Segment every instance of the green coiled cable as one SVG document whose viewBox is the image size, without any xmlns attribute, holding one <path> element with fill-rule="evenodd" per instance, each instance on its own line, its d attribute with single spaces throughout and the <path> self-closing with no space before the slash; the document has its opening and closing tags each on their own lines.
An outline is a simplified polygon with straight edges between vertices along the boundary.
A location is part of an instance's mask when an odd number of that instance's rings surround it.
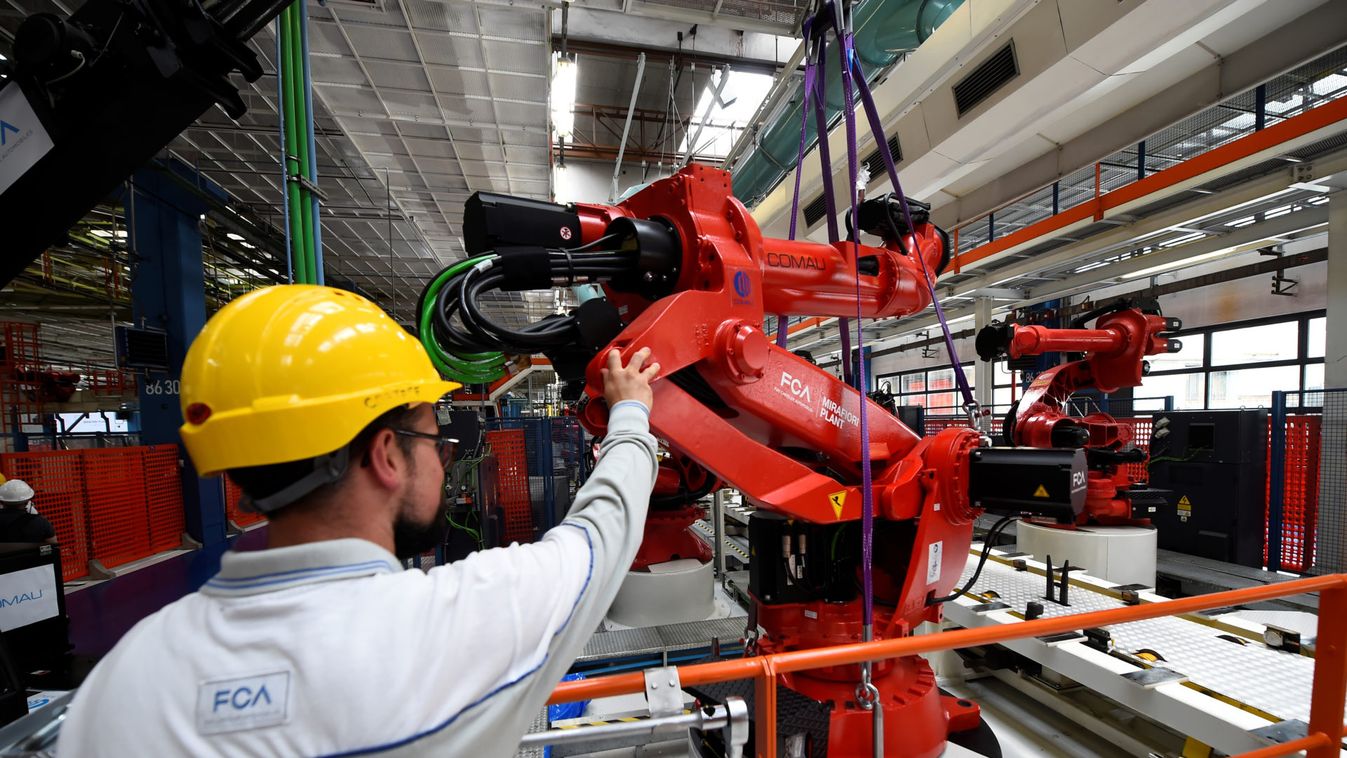
<svg viewBox="0 0 1347 758">
<path fill-rule="evenodd" d="M 440 290 L 449 280 L 481 262 L 494 257 L 494 255 L 483 255 L 460 262 L 442 271 L 427 289 L 423 299 L 418 327 L 419 338 L 437 369 L 448 378 L 468 384 L 489 384 L 505 374 L 505 355 L 500 352 L 466 353 L 457 354 L 447 350 L 437 342 L 432 326 L 434 308 Z"/>
</svg>

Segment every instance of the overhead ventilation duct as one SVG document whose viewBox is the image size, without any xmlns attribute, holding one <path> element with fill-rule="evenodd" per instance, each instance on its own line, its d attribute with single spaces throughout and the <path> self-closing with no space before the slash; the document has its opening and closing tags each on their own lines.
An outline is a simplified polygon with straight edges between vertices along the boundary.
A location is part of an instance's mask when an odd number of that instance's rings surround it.
<svg viewBox="0 0 1347 758">
<path fill-rule="evenodd" d="M 962 5 L 963 0 L 866 0 L 853 8 L 856 54 L 871 83 L 904 53 L 914 50 Z M 732 168 L 734 195 L 750 205 L 757 203 L 788 173 L 795 167 L 799 142 L 803 101 L 803 80 L 795 82 L 793 95 L 759 133 L 752 153 Z M 829 124 L 841 113 L 843 95 L 840 69 L 835 45 L 830 45 L 830 54 L 826 64 L 826 116 Z M 811 116 L 806 127 L 806 152 L 818 141 L 814 121 Z"/>
<path fill-rule="evenodd" d="M 1019 69 L 1012 40 L 1000 49 L 968 75 L 955 84 L 952 89 L 958 114 L 961 118 L 1019 74 Z"/>
</svg>

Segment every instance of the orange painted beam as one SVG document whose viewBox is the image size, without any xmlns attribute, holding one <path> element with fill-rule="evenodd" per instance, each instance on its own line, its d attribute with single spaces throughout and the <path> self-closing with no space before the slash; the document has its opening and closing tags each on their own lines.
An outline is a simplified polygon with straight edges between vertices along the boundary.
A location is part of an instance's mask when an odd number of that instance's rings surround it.
<svg viewBox="0 0 1347 758">
<path fill-rule="evenodd" d="M 1067 226 L 1088 218 L 1102 219 L 1105 212 L 1305 135 L 1347 119 L 1347 98 L 1340 98 L 1233 141 L 1073 207 L 1053 216 L 971 250 L 954 258 L 956 270 L 1021 244 L 1046 236 Z"/>
</svg>

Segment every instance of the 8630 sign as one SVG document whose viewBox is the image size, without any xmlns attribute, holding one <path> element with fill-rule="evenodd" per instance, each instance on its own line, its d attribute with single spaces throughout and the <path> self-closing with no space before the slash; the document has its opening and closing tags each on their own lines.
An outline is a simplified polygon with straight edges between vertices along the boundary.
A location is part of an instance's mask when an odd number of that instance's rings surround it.
<svg viewBox="0 0 1347 758">
<path fill-rule="evenodd" d="M 177 379 L 164 379 L 164 380 L 145 381 L 145 393 L 150 396 L 171 395 L 179 395 L 181 388 L 181 381 Z"/>
</svg>

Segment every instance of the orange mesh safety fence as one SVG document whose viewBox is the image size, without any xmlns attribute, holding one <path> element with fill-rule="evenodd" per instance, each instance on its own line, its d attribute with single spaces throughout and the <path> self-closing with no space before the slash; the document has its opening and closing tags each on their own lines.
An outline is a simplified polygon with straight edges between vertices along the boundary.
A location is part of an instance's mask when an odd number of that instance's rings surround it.
<svg viewBox="0 0 1347 758">
<path fill-rule="evenodd" d="M 164 444 L 145 448 L 144 459 L 145 484 L 149 525 L 149 546 L 152 553 L 178 548 L 182 545 L 182 536 L 186 528 L 183 502 L 182 483 L 179 466 L 179 452 L 176 445 Z"/>
<path fill-rule="evenodd" d="M 7 477 L 23 479 L 35 489 L 34 507 L 55 526 L 62 553 L 63 577 L 67 581 L 88 575 L 88 562 L 95 559 L 110 568 L 180 546 L 185 522 L 177 446 L 172 444 L 159 446 L 8 453 L 0 455 L 0 469 Z"/>
<path fill-rule="evenodd" d="M 226 475 L 222 475 L 221 480 L 223 484 L 227 520 L 240 527 L 246 527 L 266 520 L 262 514 L 248 511 L 239 506 L 239 501 L 243 494 L 242 489 Z"/>
<path fill-rule="evenodd" d="M 502 535 L 504 543 L 517 542 L 524 543 L 533 541 L 532 509 L 528 474 L 525 429 L 509 429 L 486 432 L 486 438 L 491 450 L 498 463 L 496 482 L 497 493 L 503 516 Z"/>
<path fill-rule="evenodd" d="M 1120 418 L 1116 420 L 1121 424 L 1130 426 L 1132 430 L 1132 443 L 1136 448 L 1149 452 L 1153 422 L 1150 417 L 1138 417 L 1136 418 Z M 1132 483 L 1149 483 L 1148 460 L 1143 462 L 1125 464 L 1123 467 Z"/>
<path fill-rule="evenodd" d="M 0 471 L 7 477 L 25 481 L 36 490 L 33 505 L 40 514 L 53 524 L 60 547 L 63 579 L 67 581 L 88 575 L 89 548 L 83 467 L 83 451 L 51 451 L 45 452 L 0 454 Z"/>
<path fill-rule="evenodd" d="M 1320 465 L 1321 415 L 1289 415 L 1286 417 L 1281 550 L 1281 568 L 1288 571 L 1307 572 L 1313 565 L 1320 477 Z M 1271 429 L 1269 428 L 1268 452 L 1269 474 L 1264 519 L 1266 533 L 1268 519 L 1267 504 L 1270 500 L 1271 472 Z M 1265 538 L 1263 562 L 1267 561 L 1267 542 Z"/>
<path fill-rule="evenodd" d="M 108 448 L 85 451 L 84 470 L 91 539 L 91 557 L 111 568 L 153 554 L 150 545 L 150 526 L 145 487 L 144 452 L 139 448 Z"/>
</svg>

